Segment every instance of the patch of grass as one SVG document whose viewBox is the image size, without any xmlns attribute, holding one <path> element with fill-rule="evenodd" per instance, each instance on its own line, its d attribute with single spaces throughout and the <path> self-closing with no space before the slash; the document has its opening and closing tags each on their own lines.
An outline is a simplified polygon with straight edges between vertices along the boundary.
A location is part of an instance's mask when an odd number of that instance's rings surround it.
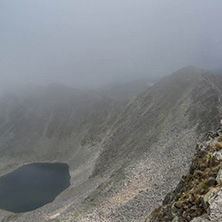
<svg viewBox="0 0 222 222">
<path fill-rule="evenodd" d="M 222 136 L 220 136 L 218 140 L 218 142 L 222 142 Z"/>
<path fill-rule="evenodd" d="M 161 207 L 159 207 L 155 209 L 154 210 L 151 215 L 152 217 L 153 218 L 154 218 L 160 213 Z"/>
<path fill-rule="evenodd" d="M 222 149 L 222 144 L 218 142 L 218 143 L 215 144 L 215 146 L 217 150 L 218 151 Z"/>
<path fill-rule="evenodd" d="M 195 176 L 193 177 L 200 178 L 198 177 L 203 177 L 203 171 L 199 170 L 195 170 L 193 175 Z"/>
</svg>

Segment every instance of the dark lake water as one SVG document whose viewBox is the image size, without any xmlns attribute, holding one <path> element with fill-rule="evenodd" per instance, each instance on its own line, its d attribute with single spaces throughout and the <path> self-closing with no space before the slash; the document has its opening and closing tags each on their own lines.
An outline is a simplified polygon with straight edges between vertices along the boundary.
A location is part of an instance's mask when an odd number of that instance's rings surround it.
<svg viewBox="0 0 222 222">
<path fill-rule="evenodd" d="M 9 211 L 17 213 L 25 212 L 33 210 L 38 208 L 48 203 L 53 201 L 60 193 L 70 186 L 70 182 L 69 167 L 67 164 L 59 163 L 34 163 L 32 164 L 25 165 L 8 174 L 4 176 L 0 177 L 0 208 Z"/>
</svg>

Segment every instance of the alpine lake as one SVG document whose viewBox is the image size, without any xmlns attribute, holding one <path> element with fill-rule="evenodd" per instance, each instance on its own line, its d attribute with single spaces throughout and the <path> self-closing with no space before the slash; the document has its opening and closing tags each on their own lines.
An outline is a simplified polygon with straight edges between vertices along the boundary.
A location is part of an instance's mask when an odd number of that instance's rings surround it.
<svg viewBox="0 0 222 222">
<path fill-rule="evenodd" d="M 43 206 L 44 205 L 51 202 L 62 192 L 70 186 L 70 181 L 69 166 L 64 163 L 31 163 L 23 166 L 1 177 L 0 178 L 0 208 L 12 212 L 17 213 L 21 213 L 31 211 Z"/>
</svg>

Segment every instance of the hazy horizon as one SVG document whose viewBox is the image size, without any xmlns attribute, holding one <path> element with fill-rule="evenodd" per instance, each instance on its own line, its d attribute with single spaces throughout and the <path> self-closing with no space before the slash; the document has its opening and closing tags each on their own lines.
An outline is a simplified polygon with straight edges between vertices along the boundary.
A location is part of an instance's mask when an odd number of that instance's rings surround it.
<svg viewBox="0 0 222 222">
<path fill-rule="evenodd" d="M 152 0 L 148 1 L 144 0 L 137 1 L 133 0 L 110 1 L 102 0 L 93 1 L 81 0 L 76 1 L 42 0 L 34 1 L 20 0 L 0 1 L 1 38 L 0 67 L 1 89 L 7 89 L 19 85 L 32 83 L 39 84 L 60 83 L 77 88 L 90 88 L 101 87 L 108 84 L 131 81 L 146 78 L 159 78 L 186 66 L 192 65 L 207 69 L 214 69 L 221 68 L 222 48 L 222 31 L 219 24 L 222 19 L 221 11 L 222 3 L 215 0 L 209 1 L 164 0 L 156 1 Z"/>
</svg>

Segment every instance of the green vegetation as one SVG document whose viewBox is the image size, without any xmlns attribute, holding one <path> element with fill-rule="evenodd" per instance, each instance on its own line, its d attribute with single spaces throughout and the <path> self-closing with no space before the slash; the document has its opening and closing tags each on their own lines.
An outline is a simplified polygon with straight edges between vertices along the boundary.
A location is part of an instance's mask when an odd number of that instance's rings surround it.
<svg viewBox="0 0 222 222">
<path fill-rule="evenodd" d="M 222 136 L 220 136 L 218 140 L 218 142 L 222 142 Z"/>
<path fill-rule="evenodd" d="M 220 143 L 216 143 L 215 145 L 217 149 L 217 151 L 218 151 L 222 149 L 222 144 Z"/>
</svg>

